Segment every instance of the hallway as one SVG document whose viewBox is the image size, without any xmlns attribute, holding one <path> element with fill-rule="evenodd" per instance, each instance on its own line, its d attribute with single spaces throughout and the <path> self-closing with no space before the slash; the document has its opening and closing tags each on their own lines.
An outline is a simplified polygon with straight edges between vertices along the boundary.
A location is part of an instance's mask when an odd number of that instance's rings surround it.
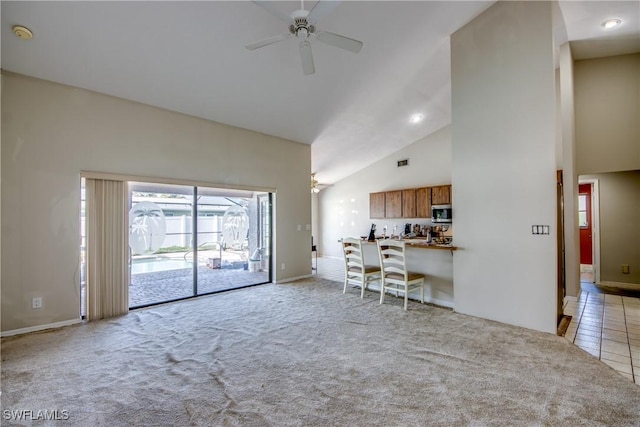
<svg viewBox="0 0 640 427">
<path fill-rule="evenodd" d="M 625 378 L 640 385 L 640 298 L 592 292 L 583 290 L 577 301 L 571 301 L 566 304 L 564 313 L 573 317 L 566 331 L 565 338 L 612 368 Z"/>
</svg>

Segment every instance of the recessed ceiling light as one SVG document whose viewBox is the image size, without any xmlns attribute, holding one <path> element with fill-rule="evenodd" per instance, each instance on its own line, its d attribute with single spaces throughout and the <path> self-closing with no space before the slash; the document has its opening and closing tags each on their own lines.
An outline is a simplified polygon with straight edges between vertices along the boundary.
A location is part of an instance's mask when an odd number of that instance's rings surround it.
<svg viewBox="0 0 640 427">
<path fill-rule="evenodd" d="M 603 22 L 602 25 L 605 29 L 610 29 L 618 26 L 623 22 L 619 19 L 610 19 Z"/>
<path fill-rule="evenodd" d="M 424 116 L 421 114 L 418 113 L 411 116 L 410 121 L 412 123 L 417 123 L 423 120 Z"/>
<path fill-rule="evenodd" d="M 25 40 L 29 40 L 33 38 L 33 34 L 31 30 L 30 30 L 26 27 L 18 25 L 14 25 L 12 29 L 15 35 L 20 38 Z"/>
</svg>

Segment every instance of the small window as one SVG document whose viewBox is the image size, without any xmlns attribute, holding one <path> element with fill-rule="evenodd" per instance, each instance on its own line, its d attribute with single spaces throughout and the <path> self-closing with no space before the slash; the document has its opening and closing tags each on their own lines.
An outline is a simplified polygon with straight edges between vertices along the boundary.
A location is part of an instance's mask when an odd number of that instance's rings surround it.
<svg viewBox="0 0 640 427">
<path fill-rule="evenodd" d="M 588 228 L 589 224 L 588 225 L 587 206 L 587 199 L 588 195 L 586 194 L 579 194 L 579 227 L 582 228 Z"/>
</svg>

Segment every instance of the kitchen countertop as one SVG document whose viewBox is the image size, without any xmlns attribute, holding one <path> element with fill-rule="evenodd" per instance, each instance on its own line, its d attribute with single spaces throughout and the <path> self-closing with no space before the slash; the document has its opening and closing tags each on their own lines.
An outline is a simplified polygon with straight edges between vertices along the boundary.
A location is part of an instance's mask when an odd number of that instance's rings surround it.
<svg viewBox="0 0 640 427">
<path fill-rule="evenodd" d="M 406 242 L 406 246 L 414 248 L 425 249 L 446 250 L 453 251 L 459 249 L 451 244 L 444 244 L 426 243 L 426 240 L 422 239 L 402 239 Z M 363 240 L 363 243 L 376 244 L 376 242 L 371 242 L 367 240 Z"/>
</svg>

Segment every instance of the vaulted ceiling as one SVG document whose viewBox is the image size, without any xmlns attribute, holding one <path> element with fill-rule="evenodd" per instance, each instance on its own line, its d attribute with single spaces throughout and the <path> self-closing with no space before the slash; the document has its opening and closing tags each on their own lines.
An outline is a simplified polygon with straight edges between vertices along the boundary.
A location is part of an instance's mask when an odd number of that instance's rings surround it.
<svg viewBox="0 0 640 427">
<path fill-rule="evenodd" d="M 311 39 L 316 73 L 303 75 L 297 39 L 293 38 L 252 51 L 244 45 L 287 32 L 287 24 L 251 1 L 76 2 L 1 1 L 2 69 L 79 87 L 312 145 L 312 168 L 320 182 L 332 183 L 451 123 L 449 36 L 491 5 L 494 1 L 344 1 L 318 23 L 317 29 L 340 34 L 365 43 L 358 55 Z M 640 52 L 640 3 L 636 1 L 560 1 L 567 36 L 578 58 L 583 58 Z M 301 8 L 301 2 L 279 1 L 267 5 L 288 15 Z M 21 40 L 12 33 L 13 25 L 24 25 L 34 32 L 33 40 Z M 607 32 L 601 24 L 606 18 L 622 18 L 622 25 Z M 414 124 L 408 121 L 412 113 L 424 114 L 424 120 Z M 317 1 L 306 1 L 302 6 L 308 11 Z"/>
</svg>

